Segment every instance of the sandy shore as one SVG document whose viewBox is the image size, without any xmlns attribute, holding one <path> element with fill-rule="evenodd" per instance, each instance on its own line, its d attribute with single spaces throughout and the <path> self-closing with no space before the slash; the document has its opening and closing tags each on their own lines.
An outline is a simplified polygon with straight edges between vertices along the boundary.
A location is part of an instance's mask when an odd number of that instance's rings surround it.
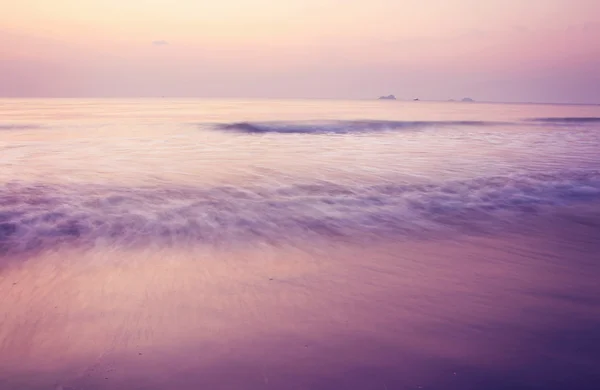
<svg viewBox="0 0 600 390">
<path fill-rule="evenodd" d="M 593 388 L 593 380 L 600 380 L 600 309 L 600 266 L 592 229 L 585 233 L 567 237 L 519 238 L 515 236 L 373 244 L 369 246 L 316 244 L 309 249 L 265 246 L 235 250 L 212 250 L 68 251 L 47 254 L 4 269 L 0 275 L 0 389 L 121 389 L 412 389 Z"/>
</svg>

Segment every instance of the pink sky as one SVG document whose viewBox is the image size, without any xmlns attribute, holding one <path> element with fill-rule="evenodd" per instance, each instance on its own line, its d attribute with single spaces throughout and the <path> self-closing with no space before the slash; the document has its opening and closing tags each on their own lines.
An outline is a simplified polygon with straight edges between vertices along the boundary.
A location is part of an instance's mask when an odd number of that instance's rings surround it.
<svg viewBox="0 0 600 390">
<path fill-rule="evenodd" d="M 20 0 L 3 2 L 0 9 L 0 96 L 87 97 L 149 96 L 371 98 L 391 93 L 403 98 L 446 99 L 470 96 L 478 100 L 572 102 L 600 102 L 600 0 L 209 0 Z"/>
</svg>

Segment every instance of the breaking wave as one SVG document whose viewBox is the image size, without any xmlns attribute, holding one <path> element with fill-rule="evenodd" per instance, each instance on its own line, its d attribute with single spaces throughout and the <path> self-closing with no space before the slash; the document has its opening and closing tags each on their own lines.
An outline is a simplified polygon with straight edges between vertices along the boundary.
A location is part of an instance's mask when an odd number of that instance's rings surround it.
<svg viewBox="0 0 600 390">
<path fill-rule="evenodd" d="M 537 118 L 529 119 L 529 121 L 539 122 L 544 123 L 569 124 L 569 123 L 576 124 L 596 123 L 600 123 L 600 117 L 548 117 L 544 118 Z"/>
<path fill-rule="evenodd" d="M 216 128 L 220 130 L 248 133 L 260 134 L 264 133 L 303 134 L 338 134 L 403 130 L 414 130 L 428 128 L 451 127 L 476 126 L 480 127 L 503 124 L 498 122 L 474 121 L 398 121 L 359 120 L 355 121 L 301 121 L 245 122 L 228 123 L 216 125 Z"/>
<path fill-rule="evenodd" d="M 68 245 L 88 247 L 98 245 L 125 247 L 152 245 L 215 245 L 257 241 L 276 243 L 325 237 L 398 237 L 448 231 L 484 231 L 510 222 L 512 217 L 542 212 L 546 207 L 600 199 L 600 172 L 573 172 L 569 173 L 495 177 L 422 185 L 411 184 L 343 185 L 327 182 L 281 186 L 218 187 L 206 188 L 181 187 L 177 188 L 152 187 L 134 188 L 76 184 L 49 185 L 14 182 L 0 186 L 0 251 L 2 255 L 21 254 Z"/>
</svg>

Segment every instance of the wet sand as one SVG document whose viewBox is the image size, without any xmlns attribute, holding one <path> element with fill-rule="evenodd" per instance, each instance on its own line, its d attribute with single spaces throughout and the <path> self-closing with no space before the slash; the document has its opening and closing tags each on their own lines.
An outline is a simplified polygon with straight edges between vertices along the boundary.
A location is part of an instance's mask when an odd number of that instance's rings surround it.
<svg viewBox="0 0 600 390">
<path fill-rule="evenodd" d="M 597 219 L 585 214 L 568 226 L 544 222 L 537 225 L 538 233 L 395 242 L 374 242 L 369 245 L 330 242 L 296 247 L 259 246 L 235 249 L 166 249 L 81 251 L 65 250 L 11 264 L 0 273 L 0 390 L 69 389 L 414 389 L 595 389 L 600 380 L 600 269 Z"/>
</svg>

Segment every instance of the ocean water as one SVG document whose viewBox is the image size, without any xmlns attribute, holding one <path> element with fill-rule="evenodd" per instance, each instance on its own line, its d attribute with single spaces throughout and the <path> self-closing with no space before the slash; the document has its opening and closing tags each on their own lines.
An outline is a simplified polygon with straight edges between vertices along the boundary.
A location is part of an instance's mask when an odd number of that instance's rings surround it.
<svg viewBox="0 0 600 390">
<path fill-rule="evenodd" d="M 0 100 L 0 294 L 0 389 L 196 389 L 337 389 L 464 388 L 509 389 L 597 388 L 600 373 L 600 106 L 373 101 L 285 100 L 191 100 L 169 98 L 128 100 Z"/>
</svg>

